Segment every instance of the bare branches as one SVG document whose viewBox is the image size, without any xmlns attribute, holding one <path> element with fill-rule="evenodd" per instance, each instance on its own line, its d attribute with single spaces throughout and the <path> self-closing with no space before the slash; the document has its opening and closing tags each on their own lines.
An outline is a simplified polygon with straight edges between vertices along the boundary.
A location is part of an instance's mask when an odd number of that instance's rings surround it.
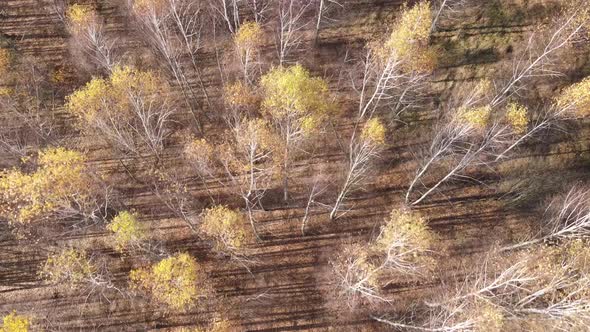
<svg viewBox="0 0 590 332">
<path fill-rule="evenodd" d="M 529 37 L 521 56 L 516 59 L 513 65 L 511 78 L 507 81 L 496 96 L 491 101 L 490 105 L 494 107 L 503 103 L 512 96 L 519 95 L 525 87 L 524 82 L 529 79 L 539 77 L 550 77 L 559 75 L 561 74 L 550 67 L 558 52 L 568 46 L 583 29 L 586 22 L 579 20 L 588 9 L 586 8 L 574 8 L 563 17 L 561 17 L 554 23 L 554 27 L 546 38 L 539 37 L 539 33 L 532 33 Z"/>
<path fill-rule="evenodd" d="M 276 35 L 276 46 L 280 66 L 289 62 L 289 56 L 298 49 L 302 41 L 302 36 L 301 32 L 309 22 L 302 22 L 305 13 L 311 3 L 307 0 L 280 0 L 278 4 L 278 25 Z"/>
</svg>

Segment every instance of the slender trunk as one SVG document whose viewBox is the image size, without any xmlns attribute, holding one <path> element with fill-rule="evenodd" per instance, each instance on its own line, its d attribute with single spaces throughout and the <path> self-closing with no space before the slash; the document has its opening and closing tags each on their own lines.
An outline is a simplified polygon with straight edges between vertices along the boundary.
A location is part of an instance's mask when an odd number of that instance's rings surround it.
<svg viewBox="0 0 590 332">
<path fill-rule="evenodd" d="M 288 142 L 285 146 L 284 155 L 284 164 L 283 166 L 284 170 L 283 178 L 284 202 L 288 201 L 288 182 L 289 162 L 289 153 Z"/>
<path fill-rule="evenodd" d="M 317 46 L 317 44 L 319 37 L 319 33 L 321 22 L 324 4 L 324 1 L 326 0 L 320 0 L 319 8 L 318 12 L 318 16 L 316 26 L 315 33 L 314 42 Z"/>
</svg>

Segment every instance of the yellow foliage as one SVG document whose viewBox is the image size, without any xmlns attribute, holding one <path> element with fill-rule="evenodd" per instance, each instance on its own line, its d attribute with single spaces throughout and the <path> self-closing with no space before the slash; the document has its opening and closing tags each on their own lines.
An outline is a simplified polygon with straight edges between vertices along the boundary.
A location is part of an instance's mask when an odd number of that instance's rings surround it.
<svg viewBox="0 0 590 332">
<path fill-rule="evenodd" d="M 507 110 L 506 115 L 507 120 L 513 129 L 514 133 L 521 135 L 525 133 L 527 129 L 529 120 L 528 116 L 528 112 L 527 108 L 519 104 L 515 103 L 510 103 Z"/>
<path fill-rule="evenodd" d="M 166 111 L 169 88 L 165 81 L 154 73 L 141 71 L 128 67 L 116 66 L 108 79 L 94 78 L 82 88 L 69 95 L 66 99 L 65 109 L 78 118 L 79 125 L 82 130 L 91 132 L 106 140 L 110 144 L 120 145 L 123 149 L 133 149 L 137 146 L 148 144 L 137 137 L 137 131 L 142 128 L 146 131 L 151 131 L 158 126 L 144 121 L 157 121 L 159 117 L 153 116 L 147 118 L 148 112 L 155 115 L 160 111 Z"/>
<path fill-rule="evenodd" d="M 204 287 L 198 288 L 204 284 L 204 275 L 201 268 L 193 257 L 185 253 L 180 253 L 164 259 L 150 268 L 144 269 L 135 269 L 130 272 L 131 287 L 138 290 L 144 291 L 152 296 L 153 300 L 163 304 L 174 310 L 185 310 L 192 306 L 198 298 L 204 296 Z"/>
<path fill-rule="evenodd" d="M 406 210 L 393 209 L 385 225 L 382 226 L 380 234 L 371 247 L 378 252 L 386 252 L 391 244 L 396 242 L 401 241 L 407 246 L 415 248 L 420 252 L 428 251 L 434 240 L 434 236 L 427 225 L 427 221 L 419 213 Z"/>
<path fill-rule="evenodd" d="M 95 11 L 91 7 L 87 5 L 75 4 L 67 8 L 66 16 L 74 32 L 78 32 L 83 29 L 89 26 L 93 22 L 95 21 L 96 17 Z"/>
<path fill-rule="evenodd" d="M 590 77 L 587 77 L 580 82 L 574 84 L 564 89 L 560 95 L 556 98 L 556 103 L 559 108 L 567 108 L 572 107 L 574 112 L 577 116 L 584 117 L 590 115 Z"/>
<path fill-rule="evenodd" d="M 366 122 L 363 128 L 361 133 L 361 137 L 372 144 L 379 145 L 385 145 L 385 140 L 386 128 L 378 118 L 373 118 Z"/>
<path fill-rule="evenodd" d="M 160 15 L 165 10 L 166 6 L 166 0 L 135 0 L 133 4 L 133 10 L 137 13 L 141 15 L 153 15 L 151 14 Z"/>
<path fill-rule="evenodd" d="M 245 246 L 248 235 L 246 228 L 246 217 L 241 213 L 239 211 L 230 209 L 224 206 L 214 206 L 206 210 L 204 214 L 202 223 L 200 228 L 203 233 L 215 240 L 217 249 L 222 251 L 227 249 L 232 250 L 237 250 L 241 249 Z"/>
<path fill-rule="evenodd" d="M 330 115 L 333 110 L 330 104 L 330 99 L 327 82 L 321 78 L 311 77 L 310 73 L 300 65 L 296 65 L 288 68 L 280 67 L 274 68 L 261 78 L 261 86 L 264 92 L 263 113 L 270 115 L 276 122 L 282 122 L 288 119 L 291 126 L 300 127 L 304 121 L 310 121 L 308 117 L 313 116 L 315 121 L 323 121 Z"/>
<path fill-rule="evenodd" d="M 147 236 L 145 227 L 137 220 L 137 214 L 126 211 L 120 211 L 107 226 L 108 230 L 114 233 L 116 246 L 117 250 L 122 251 L 130 245 L 136 244 L 144 240 Z"/>
<path fill-rule="evenodd" d="M 8 218 L 10 222 L 27 223 L 46 218 L 61 207 L 68 206 L 72 199 L 76 199 L 81 204 L 91 196 L 91 185 L 86 175 L 85 160 L 84 156 L 78 152 L 59 148 L 50 148 L 39 152 L 38 162 L 39 166 L 36 172 L 27 174 L 15 169 L 0 173 L 0 202 L 4 202 L 0 208 L 0 213 Z"/>
<path fill-rule="evenodd" d="M 48 257 L 42 269 L 41 274 L 45 278 L 52 283 L 69 286 L 69 287 L 73 288 L 78 284 L 88 280 L 97 271 L 95 266 L 90 261 L 84 251 L 73 249 L 66 249 L 59 253 Z"/>
<path fill-rule="evenodd" d="M 470 108 L 462 108 L 458 110 L 457 115 L 457 120 L 470 125 L 477 129 L 485 129 L 489 123 L 491 112 L 492 110 L 490 106 L 482 106 L 484 107 Z"/>
<path fill-rule="evenodd" d="M 504 327 L 505 318 L 503 312 L 499 308 L 488 303 L 482 303 L 478 304 L 473 315 L 475 317 L 468 317 L 477 320 L 475 331 L 478 332 L 500 332 L 504 331 L 503 327 Z"/>
<path fill-rule="evenodd" d="M 437 60 L 436 51 L 428 45 L 430 36 L 430 32 L 432 21 L 433 20 L 429 1 L 422 1 L 409 8 L 404 5 L 401 16 L 395 23 L 388 39 L 384 42 L 373 43 L 370 47 L 373 52 L 381 62 L 385 63 L 392 57 L 399 60 L 403 60 L 403 66 L 406 71 L 431 72 L 435 68 Z"/>
<path fill-rule="evenodd" d="M 15 310 L 11 313 L 3 317 L 3 325 L 0 329 L 0 332 L 28 332 L 30 327 L 30 320 L 26 316 L 18 315 Z"/>
<path fill-rule="evenodd" d="M 2 76 L 6 75 L 9 69 L 11 61 L 11 55 L 9 50 L 2 48 L 0 48 L 0 75 Z"/>
<path fill-rule="evenodd" d="M 263 32 L 260 26 L 257 22 L 244 22 L 239 28 L 237 32 L 234 37 L 234 41 L 236 48 L 241 55 L 245 55 L 245 53 L 254 51 L 258 47 L 261 45 L 262 41 Z"/>
<path fill-rule="evenodd" d="M 7 96 L 14 94 L 14 89 L 13 89 L 9 87 L 0 87 L 0 97 Z"/>
<path fill-rule="evenodd" d="M 232 107 L 241 108 L 250 108 L 256 106 L 259 100 L 258 96 L 254 92 L 253 90 L 241 81 L 236 81 L 236 82 L 228 84 L 224 87 L 224 99 L 227 104 Z"/>
<path fill-rule="evenodd" d="M 193 138 L 186 144 L 184 149 L 184 153 L 187 159 L 193 163 L 198 167 L 207 168 L 212 164 L 214 155 L 214 150 L 212 146 L 204 139 L 195 139 Z"/>
</svg>

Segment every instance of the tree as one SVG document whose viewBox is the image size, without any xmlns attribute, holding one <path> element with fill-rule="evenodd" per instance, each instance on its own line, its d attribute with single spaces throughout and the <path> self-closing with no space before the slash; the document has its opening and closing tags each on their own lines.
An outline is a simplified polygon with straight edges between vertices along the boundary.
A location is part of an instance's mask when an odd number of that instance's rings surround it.
<svg viewBox="0 0 590 332">
<path fill-rule="evenodd" d="M 252 80 L 250 72 L 255 64 L 255 59 L 263 40 L 263 32 L 259 24 L 255 22 L 244 22 L 234 36 L 234 43 L 240 62 L 245 83 L 250 84 Z"/>
<path fill-rule="evenodd" d="M 200 229 L 205 235 L 213 239 L 216 250 L 223 252 L 227 252 L 231 254 L 243 254 L 250 239 L 249 233 L 246 228 L 247 221 L 245 217 L 241 212 L 219 205 L 206 209 L 204 212 Z"/>
<path fill-rule="evenodd" d="M 359 139 L 350 140 L 353 145 L 350 147 L 350 151 L 348 167 L 345 179 L 342 185 L 335 203 L 330 214 L 330 219 L 336 218 L 339 211 L 347 196 L 353 191 L 359 188 L 366 179 L 367 174 L 370 169 L 372 161 L 377 156 L 385 144 L 385 139 L 386 129 L 379 119 L 373 118 L 365 123 Z"/>
<path fill-rule="evenodd" d="M 93 257 L 89 257 L 85 251 L 73 248 L 69 249 L 64 249 L 55 254 L 49 256 L 41 268 L 40 276 L 52 284 L 74 290 L 84 290 L 88 297 L 97 292 L 108 301 L 107 291 L 115 290 L 121 294 L 124 293 L 111 282 L 108 270 L 104 261 L 99 261 Z"/>
<path fill-rule="evenodd" d="M 199 97 L 204 97 L 206 103 L 210 105 L 208 93 L 204 85 L 202 71 L 199 65 L 199 51 L 201 47 L 201 32 L 203 25 L 201 14 L 202 9 L 198 2 L 191 0 L 129 0 L 131 12 L 142 27 L 141 31 L 145 34 L 146 39 L 152 50 L 160 59 L 171 76 L 181 89 L 185 103 L 190 111 L 198 130 L 202 133 L 202 117 L 207 116 L 203 111 L 203 106 L 199 101 Z M 191 82 L 192 76 L 196 76 L 202 95 L 199 95 Z M 185 57 L 191 61 L 186 65 Z"/>
<path fill-rule="evenodd" d="M 261 78 L 261 86 L 264 96 L 262 112 L 269 120 L 281 138 L 283 177 L 284 200 L 288 200 L 288 180 L 293 154 L 303 141 L 317 135 L 322 123 L 334 115 L 334 110 L 330 105 L 330 97 L 327 84 L 323 79 L 311 77 L 310 73 L 299 64 L 288 68 L 278 67 L 273 69 Z"/>
<path fill-rule="evenodd" d="M 520 330 L 524 326 L 535 326 L 542 330 L 587 330 L 590 317 L 590 299 L 586 290 L 590 284 L 588 259 L 590 252 L 584 242 L 577 240 L 563 243 L 563 246 L 542 246 L 515 256 L 486 258 L 481 266 L 473 274 L 469 275 L 459 284 L 447 291 L 438 292 L 440 300 L 435 303 L 427 302 L 428 313 L 416 316 L 418 321 L 401 322 L 381 317 L 373 317 L 379 321 L 394 327 L 427 331 L 448 331 L 479 330 L 493 327 L 492 331 Z"/>
<path fill-rule="evenodd" d="M 540 223 L 539 234 L 534 239 L 505 247 L 501 250 L 506 251 L 518 249 L 549 240 L 560 240 L 577 239 L 584 238 L 590 235 L 590 189 L 586 186 L 576 184 L 569 189 L 566 193 L 555 195 L 551 200 L 546 209 L 546 214 Z"/>
<path fill-rule="evenodd" d="M 420 2 L 410 8 L 404 6 L 400 16 L 394 24 L 390 35 L 384 40 L 374 41 L 368 45 L 362 66 L 362 82 L 353 82 L 353 87 L 359 94 L 359 108 L 357 117 L 359 121 L 366 117 L 370 118 L 378 107 L 387 106 L 391 108 L 395 117 L 407 109 L 414 106 L 424 80 L 435 68 L 437 61 L 435 49 L 429 46 L 430 34 L 430 25 L 432 20 L 429 2 Z"/>
<path fill-rule="evenodd" d="M 38 149 L 56 143 L 60 134 L 63 134 L 56 120 L 57 100 L 56 86 L 48 68 L 36 59 L 5 48 L 0 48 L 0 120 L 3 124 L 0 133 L 0 150 L 7 155 L 17 160 Z"/>
<path fill-rule="evenodd" d="M 126 211 L 121 211 L 115 216 L 107 226 L 107 229 L 113 233 L 115 245 L 116 249 L 120 252 L 130 247 L 135 247 L 141 244 L 141 242 L 145 240 L 147 236 L 147 230 L 137 219 L 139 214 Z"/>
<path fill-rule="evenodd" d="M 316 44 L 319 38 L 319 33 L 322 26 L 322 22 L 324 19 L 331 20 L 327 15 L 331 10 L 334 7 L 344 8 L 344 0 L 338 0 L 340 1 L 332 0 L 316 0 L 317 6 L 318 6 L 317 13 L 317 17 L 315 27 L 315 37 L 314 37 Z"/>
<path fill-rule="evenodd" d="M 170 132 L 171 117 L 175 111 L 167 97 L 169 90 L 168 86 L 156 73 L 140 71 L 129 67 L 115 67 L 108 79 L 96 78 L 87 83 L 85 87 L 78 90 L 67 97 L 66 110 L 78 119 L 81 129 L 95 135 L 120 152 L 136 156 L 140 156 L 147 152 L 159 159 L 166 138 Z"/>
<path fill-rule="evenodd" d="M 356 306 L 361 299 L 380 302 L 390 302 L 392 301 L 380 293 L 380 279 L 384 276 L 389 277 L 396 274 L 402 274 L 408 276 L 415 276 L 421 274 L 423 270 L 429 267 L 433 262 L 427 255 L 434 242 L 436 237 L 426 224 L 426 220 L 418 213 L 407 210 L 393 209 L 385 224 L 381 228 L 378 237 L 368 245 L 353 245 L 346 248 L 331 263 L 338 280 L 339 295 L 352 307 Z"/>
<path fill-rule="evenodd" d="M 302 21 L 307 10 L 311 3 L 310 1 L 286 0 L 280 0 L 278 3 L 278 26 L 276 36 L 276 45 L 279 62 L 279 66 L 285 65 L 289 59 L 290 54 L 296 50 L 301 44 L 303 35 L 302 31 L 308 23 Z"/>
<path fill-rule="evenodd" d="M 225 144 L 221 145 L 217 150 L 218 161 L 222 166 L 230 180 L 234 190 L 246 204 L 246 209 L 254 234 L 258 238 L 253 212 L 256 207 L 263 208 L 261 201 L 265 194 L 272 177 L 272 172 L 275 167 L 273 157 L 278 154 L 277 149 L 280 140 L 270 127 L 269 123 L 260 119 L 243 119 L 233 125 L 227 136 Z"/>
<path fill-rule="evenodd" d="M 75 4 L 67 8 L 66 15 L 68 29 L 76 42 L 87 56 L 102 69 L 108 72 L 112 71 L 116 63 L 113 50 L 114 48 L 114 41 L 109 41 L 105 34 L 104 27 L 95 11 L 90 6 L 86 5 Z"/>
<path fill-rule="evenodd" d="M 0 332 L 28 332 L 30 328 L 31 324 L 30 320 L 27 316 L 19 315 L 13 310 L 11 313 L 3 317 L 3 326 L 0 328 Z"/>
<path fill-rule="evenodd" d="M 165 305 L 171 309 L 181 311 L 188 309 L 194 305 L 195 301 L 206 296 L 207 291 L 205 283 L 205 276 L 200 265 L 196 261 L 193 257 L 185 253 L 180 253 L 164 259 L 148 268 L 133 269 L 130 273 L 130 280 L 132 289 L 138 290 L 144 292 L 150 296 L 153 301 Z"/>
<path fill-rule="evenodd" d="M 2 171 L 0 179 L 0 215 L 13 224 L 25 224 L 34 223 L 55 218 L 66 218 L 81 215 L 88 219 L 95 219 L 99 217 L 100 202 L 96 198 L 95 194 L 96 186 L 89 175 L 84 162 L 85 158 L 81 153 L 63 148 L 49 148 L 39 152 L 37 160 L 38 166 L 35 172 L 28 174 L 16 169 Z"/>
</svg>

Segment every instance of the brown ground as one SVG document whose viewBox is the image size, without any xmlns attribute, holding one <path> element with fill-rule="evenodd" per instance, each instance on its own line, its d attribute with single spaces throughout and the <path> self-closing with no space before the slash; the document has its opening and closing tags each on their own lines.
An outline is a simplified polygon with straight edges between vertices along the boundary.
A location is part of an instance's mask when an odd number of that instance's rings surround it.
<svg viewBox="0 0 590 332">
<path fill-rule="evenodd" d="M 206 266 L 215 294 L 211 300 L 184 314 L 171 314 L 150 306 L 142 298 L 126 299 L 115 296 L 108 301 L 97 296 L 87 298 L 79 293 L 58 290 L 39 281 L 36 274 L 49 249 L 73 244 L 89 248 L 107 258 L 115 284 L 125 287 L 129 270 L 146 260 L 138 253 L 118 254 L 105 244 L 108 235 L 101 225 L 85 226 L 49 239 L 16 239 L 5 222 L 0 224 L 0 314 L 16 309 L 20 312 L 33 314 L 51 330 L 142 331 L 203 324 L 215 313 L 231 320 L 239 331 L 291 331 L 316 330 L 361 331 L 384 330 L 383 325 L 375 325 L 366 314 L 352 314 L 330 302 L 330 274 L 328 261 L 343 243 L 365 241 L 371 237 L 393 206 L 400 203 L 415 168 L 413 153 L 425 144 L 432 119 L 436 117 L 435 105 L 446 99 L 451 91 L 464 81 L 493 75 L 504 69 L 510 58 L 509 48 L 518 48 L 524 31 L 543 14 L 542 1 L 497 1 L 479 15 L 460 17 L 463 27 L 451 28 L 435 34 L 435 42 L 444 46 L 447 52 L 440 68 L 435 75 L 430 106 L 405 116 L 408 125 L 398 124 L 390 131 L 388 145 L 369 184 L 349 200 L 355 208 L 343 218 L 330 222 L 327 210 L 316 210 L 303 237 L 299 226 L 313 173 L 333 174 L 342 167 L 345 157 L 335 143 L 334 131 L 329 130 L 312 158 L 298 161 L 293 172 L 292 198 L 288 204 L 281 203 L 279 186 L 270 191 L 265 202 L 266 211 L 256 214 L 263 241 L 252 244 L 253 258 L 258 262 L 248 269 L 213 253 L 210 245 L 191 232 L 182 221 L 175 218 L 146 187 L 127 178 L 118 162 L 99 150 L 94 152 L 92 165 L 102 172 L 112 172 L 126 182 L 118 188 L 120 205 L 140 212 L 154 230 L 155 236 L 169 252 L 183 251 L 191 254 Z M 474 256 L 499 243 L 507 243 L 519 238 L 539 215 L 535 209 L 541 199 L 569 180 L 584 178 L 588 169 L 588 132 L 579 129 L 574 135 L 552 135 L 523 148 L 519 158 L 505 162 L 496 172 L 471 170 L 483 183 L 450 183 L 418 207 L 441 238 L 439 266 L 433 278 L 419 281 L 402 281 L 389 284 L 386 289 L 396 300 L 390 307 L 380 308 L 380 312 L 403 314 L 410 307 L 436 293 L 441 280 L 452 280 L 463 273 L 464 267 L 473 264 Z M 336 86 L 336 77 L 346 50 L 358 48 L 362 40 L 384 26 L 394 16 L 401 0 L 351 0 L 336 22 L 321 31 L 318 44 L 297 56 L 306 67 L 331 79 L 343 109 L 341 118 L 336 121 L 337 130 L 344 138 L 350 130 L 354 107 L 346 86 Z M 49 65 L 68 66 L 72 63 L 66 32 L 61 22 L 45 8 L 52 0 L 3 0 L 0 4 L 0 37 L 9 39 L 22 54 L 33 55 Z M 109 23 L 109 30 L 121 36 L 121 49 L 129 52 L 141 44 L 122 14 L 106 0 L 84 1 L 95 4 Z M 517 177 L 530 179 L 540 191 L 526 204 L 511 207 L 505 194 L 511 180 Z M 212 92 L 219 85 L 214 52 L 207 47 L 203 53 L 203 64 L 207 69 L 207 85 Z M 198 204 L 203 207 L 210 203 L 202 186 L 191 174 L 185 174 L 185 180 Z M 588 58 L 573 53 L 577 77 L 589 74 Z M 222 201 L 239 207 L 239 201 L 220 188 L 217 192 Z M 565 80 L 554 80 L 538 87 L 540 91 L 549 91 L 564 84 Z M 172 161 L 178 158 L 180 146 L 171 145 L 168 151 Z M 328 204 L 335 198 L 329 192 L 318 199 Z M 273 46 L 269 43 L 266 54 L 272 56 Z"/>
</svg>

